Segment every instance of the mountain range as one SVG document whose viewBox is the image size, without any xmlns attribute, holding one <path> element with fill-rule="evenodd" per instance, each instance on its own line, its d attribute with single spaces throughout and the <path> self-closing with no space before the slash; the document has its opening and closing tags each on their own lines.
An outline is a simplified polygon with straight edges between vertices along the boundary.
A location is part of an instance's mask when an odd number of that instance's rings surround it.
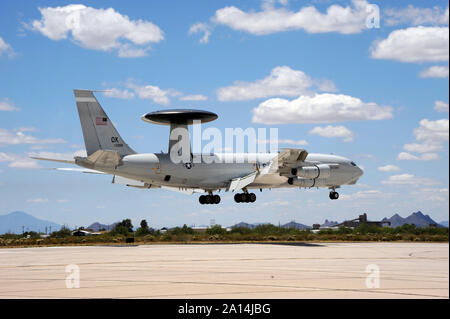
<svg viewBox="0 0 450 319">
<path fill-rule="evenodd" d="M 118 223 L 109 224 L 111 225 L 103 224 L 102 224 L 98 222 L 95 222 L 93 223 L 87 227 L 85 228 L 96 232 L 104 230 L 109 231 L 113 229 L 117 224 Z"/>
<path fill-rule="evenodd" d="M 9 233 L 21 234 L 23 230 L 26 231 L 45 232 L 47 227 L 47 232 L 58 230 L 63 226 L 53 222 L 39 219 L 24 212 L 16 211 L 5 215 L 0 215 L 0 234 Z M 401 217 L 398 213 L 389 218 L 384 218 L 383 221 L 391 221 L 391 227 L 397 227 L 406 224 L 414 224 L 418 227 L 426 227 L 432 224 L 436 224 L 442 227 L 448 227 L 448 220 L 437 224 L 429 215 L 425 215 L 420 211 L 418 211 L 405 218 Z M 118 223 L 115 223 L 108 225 L 96 222 L 85 228 L 95 231 L 103 230 L 110 230 Z M 307 229 L 312 227 L 293 221 L 280 226 L 286 228 Z M 268 224 L 266 223 L 252 223 L 241 222 L 230 227 L 246 227 L 253 229 L 259 225 Z M 324 220 L 326 221 L 320 226 L 325 227 L 331 227 L 339 223 L 335 221 Z"/>
<path fill-rule="evenodd" d="M 311 227 L 300 223 L 294 222 L 296 221 L 291 221 L 291 222 L 281 225 L 282 228 L 289 228 L 302 229 L 302 230 L 311 228 Z M 230 226 L 230 228 L 232 228 L 243 227 L 253 229 L 258 226 L 261 225 L 270 224 L 268 223 L 255 223 L 251 224 L 244 222 L 240 222 L 240 223 Z"/>
<path fill-rule="evenodd" d="M 412 213 L 409 217 L 404 218 L 397 214 L 394 215 L 390 218 L 384 218 L 383 221 L 390 221 L 391 223 L 391 227 L 396 227 L 401 226 L 404 224 L 414 224 L 418 227 L 427 227 L 433 224 L 435 224 L 439 226 L 441 226 L 428 215 L 425 215 L 420 211 Z"/>
<path fill-rule="evenodd" d="M 21 211 L 16 211 L 5 215 L 0 215 L 0 234 L 9 233 L 13 233 L 20 234 L 24 231 L 45 232 L 47 227 L 47 232 L 59 230 L 62 226 L 53 222 L 39 219 L 33 216 Z"/>
</svg>

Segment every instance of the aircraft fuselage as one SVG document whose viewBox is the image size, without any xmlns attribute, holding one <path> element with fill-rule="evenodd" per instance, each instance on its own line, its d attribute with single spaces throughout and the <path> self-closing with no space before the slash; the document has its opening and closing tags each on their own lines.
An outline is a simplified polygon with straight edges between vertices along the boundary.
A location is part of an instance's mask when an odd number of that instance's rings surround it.
<svg viewBox="0 0 450 319">
<path fill-rule="evenodd" d="M 198 154 L 194 154 L 191 163 L 186 164 L 173 162 L 167 153 L 130 154 L 122 158 L 122 164 L 114 169 L 103 170 L 99 168 L 95 169 L 108 173 L 148 184 L 161 185 L 175 187 L 201 188 L 207 190 L 225 189 L 230 180 L 236 176 L 245 176 L 256 171 L 261 172 L 265 170 L 265 174 L 258 174 L 253 182 L 246 187 L 250 189 L 265 188 L 294 187 L 338 187 L 345 184 L 354 184 L 362 174 L 362 170 L 348 159 L 339 156 L 324 154 L 309 154 L 304 162 L 299 163 L 298 167 L 308 167 L 320 164 L 327 164 L 331 165 L 329 176 L 323 177 L 300 178 L 302 184 L 288 184 L 288 176 L 282 176 L 275 170 L 271 171 L 270 162 L 279 154 L 275 153 L 244 153 L 240 154 L 232 153 Z"/>
</svg>

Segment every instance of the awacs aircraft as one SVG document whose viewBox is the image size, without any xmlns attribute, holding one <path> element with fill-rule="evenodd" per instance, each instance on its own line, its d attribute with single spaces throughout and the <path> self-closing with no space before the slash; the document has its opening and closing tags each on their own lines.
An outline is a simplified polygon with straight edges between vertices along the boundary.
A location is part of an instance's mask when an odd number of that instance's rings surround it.
<svg viewBox="0 0 450 319">
<path fill-rule="evenodd" d="M 87 153 L 87 157 L 75 157 L 73 161 L 33 157 L 34 159 L 76 164 L 82 168 L 63 168 L 59 170 L 75 170 L 88 173 L 109 174 L 114 176 L 111 182 L 132 187 L 148 189 L 161 188 L 189 194 L 198 193 L 207 193 L 199 197 L 200 204 L 219 204 L 221 199 L 217 192 L 222 191 L 235 191 L 234 200 L 238 203 L 256 202 L 256 195 L 249 191 L 254 189 L 295 188 L 325 187 L 330 189 L 329 199 L 335 200 L 340 197 L 336 189 L 342 186 L 355 184 L 363 172 L 355 163 L 345 157 L 323 154 L 310 154 L 304 149 L 284 149 L 276 153 L 231 153 L 191 154 L 190 143 L 184 144 L 181 150 L 189 155 L 186 160 L 174 163 L 172 155 L 180 136 L 173 137 L 173 133 L 182 128 L 187 133 L 187 126 L 197 121 L 204 123 L 217 119 L 217 114 L 198 110 L 167 110 L 148 113 L 142 116 L 142 120 L 155 124 L 170 125 L 169 153 L 152 153 L 138 154 L 123 140 L 95 97 L 92 90 L 74 90 L 75 98 L 83 133 Z"/>
</svg>

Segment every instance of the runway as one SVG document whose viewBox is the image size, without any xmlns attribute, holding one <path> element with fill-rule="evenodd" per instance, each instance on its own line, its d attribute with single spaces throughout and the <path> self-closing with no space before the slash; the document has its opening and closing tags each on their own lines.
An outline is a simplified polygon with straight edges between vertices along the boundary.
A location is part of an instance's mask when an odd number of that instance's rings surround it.
<svg viewBox="0 0 450 319">
<path fill-rule="evenodd" d="M 347 298 L 449 298 L 449 243 L 306 243 L 293 245 L 267 244 L 150 245 L 134 246 L 84 246 L 0 249 L 0 298 Z M 79 289 L 77 284 L 75 268 L 79 270 Z"/>
</svg>

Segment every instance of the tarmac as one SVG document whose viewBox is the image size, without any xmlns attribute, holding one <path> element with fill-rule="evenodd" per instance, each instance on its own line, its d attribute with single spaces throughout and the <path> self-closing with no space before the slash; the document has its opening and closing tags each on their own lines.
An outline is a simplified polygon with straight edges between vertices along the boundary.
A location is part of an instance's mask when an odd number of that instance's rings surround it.
<svg viewBox="0 0 450 319">
<path fill-rule="evenodd" d="M 263 244 L 186 244 L 123 246 L 75 246 L 28 248 L 10 248 L 0 249 L 0 298 L 231 298 L 346 298 L 449 298 L 449 243 L 320 243 Z"/>
</svg>

